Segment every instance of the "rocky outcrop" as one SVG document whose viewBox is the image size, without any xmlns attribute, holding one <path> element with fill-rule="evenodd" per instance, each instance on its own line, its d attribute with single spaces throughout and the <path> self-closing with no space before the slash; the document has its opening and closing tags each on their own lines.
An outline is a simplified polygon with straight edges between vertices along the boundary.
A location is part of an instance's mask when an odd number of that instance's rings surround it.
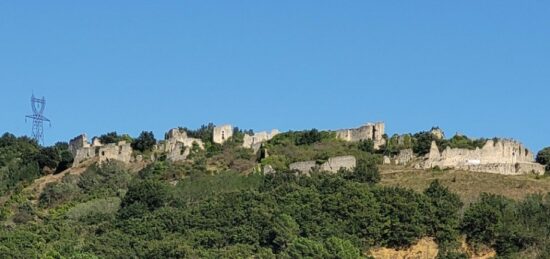
<svg viewBox="0 0 550 259">
<path fill-rule="evenodd" d="M 330 158 L 324 163 L 319 165 L 314 161 L 305 161 L 293 163 L 289 165 L 289 169 L 298 171 L 305 174 L 309 174 L 312 170 L 316 170 L 329 172 L 334 173 L 338 172 L 341 168 L 348 169 L 352 169 L 356 167 L 357 162 L 355 156 L 341 156 L 335 157 Z"/>
<path fill-rule="evenodd" d="M 534 155 L 519 142 L 511 140 L 499 139 L 501 140 L 488 140 L 482 148 L 471 149 L 453 148 L 448 147 L 441 153 L 435 142 L 432 142 L 430 151 L 425 158 L 418 166 L 422 168 L 432 168 L 436 167 L 443 168 L 452 168 L 478 172 L 485 172 L 509 175 L 527 174 L 529 173 L 540 174 L 544 174 L 544 168 L 542 165 L 535 163 Z"/>
<path fill-rule="evenodd" d="M 385 124 L 381 122 L 376 123 L 368 123 L 365 125 L 358 128 L 352 129 L 344 129 L 336 131 L 337 138 L 341 139 L 346 141 L 355 142 L 362 140 L 372 140 L 374 143 L 374 148 L 378 149 L 385 144 L 385 140 L 383 137 L 385 129 Z"/>
</svg>

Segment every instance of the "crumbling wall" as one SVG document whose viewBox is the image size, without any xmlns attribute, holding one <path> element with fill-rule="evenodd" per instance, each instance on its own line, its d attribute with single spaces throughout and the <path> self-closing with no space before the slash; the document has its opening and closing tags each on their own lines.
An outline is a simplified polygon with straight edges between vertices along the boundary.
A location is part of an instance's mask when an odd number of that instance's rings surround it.
<svg viewBox="0 0 550 259">
<path fill-rule="evenodd" d="M 232 125 L 226 124 L 227 125 L 216 126 L 213 131 L 213 142 L 215 143 L 222 144 L 228 139 L 233 136 L 233 129 Z"/>
<path fill-rule="evenodd" d="M 99 162 L 102 163 L 106 161 L 113 160 L 122 161 L 120 162 L 129 163 L 132 159 L 132 151 L 131 144 L 124 141 L 104 145 L 95 137 L 92 145 L 89 144 L 85 133 L 73 139 L 69 142 L 69 149 L 74 156 L 73 167 L 81 163 L 86 160 L 94 158 L 98 158 Z"/>
<path fill-rule="evenodd" d="M 270 133 L 266 132 L 265 131 L 256 133 L 253 135 L 245 134 L 244 136 L 243 147 L 247 148 L 251 148 L 254 149 L 254 152 L 257 152 L 261 146 L 262 143 L 267 141 L 271 139 L 275 136 L 280 133 L 277 129 L 273 129 Z"/>
<path fill-rule="evenodd" d="M 190 152 L 190 150 L 193 146 L 195 144 L 199 146 L 199 148 L 204 149 L 204 143 L 200 139 L 188 137 L 186 131 L 175 128 L 168 131 L 165 135 L 165 140 L 163 143 L 156 145 L 156 150 L 162 153 L 166 153 L 167 159 L 171 161 L 182 161 L 186 159 Z"/>
<path fill-rule="evenodd" d="M 544 168 L 542 165 L 535 163 L 534 155 L 519 142 L 511 140 L 500 139 L 496 141 L 492 140 L 488 140 L 482 148 L 477 148 L 473 150 L 447 147 L 442 153 L 433 141 L 430 150 L 425 159 L 420 165 L 421 168 L 432 168 L 437 167 L 442 168 L 453 168 L 479 172 L 486 172 L 511 175 L 531 173 L 544 174 Z"/>
<path fill-rule="evenodd" d="M 73 156 L 74 157 L 78 156 L 77 155 L 77 151 L 82 148 L 89 147 L 90 145 L 88 142 L 87 136 L 86 134 L 82 134 L 74 138 L 69 141 L 69 150 Z"/>
<path fill-rule="evenodd" d="M 338 172 L 342 168 L 348 169 L 352 169 L 356 167 L 357 162 L 355 157 L 351 156 L 341 156 L 335 157 L 330 158 L 324 163 L 320 165 L 317 164 L 316 161 L 308 161 L 296 162 L 289 165 L 290 170 L 295 170 L 300 172 L 304 174 L 309 174 L 312 170 L 319 169 L 320 171 L 324 171 L 334 173 Z"/>
<path fill-rule="evenodd" d="M 414 153 L 412 149 L 403 149 L 405 150 L 400 150 L 398 155 L 395 158 L 395 164 L 400 165 L 406 165 L 414 159 L 415 157 Z"/>
<path fill-rule="evenodd" d="M 126 143 L 125 141 L 119 141 L 121 142 L 107 144 L 99 147 L 98 155 L 100 163 L 111 160 L 115 160 L 127 163 L 131 162 L 132 156 L 133 151 L 130 143 Z"/>
<path fill-rule="evenodd" d="M 336 131 L 337 138 L 347 141 L 354 142 L 362 140 L 373 140 L 375 149 L 379 149 L 380 147 L 385 144 L 385 139 L 382 137 L 385 133 L 385 124 L 381 122 L 376 123 L 368 123 L 365 125 L 358 128 L 352 129 L 344 129 Z"/>
</svg>

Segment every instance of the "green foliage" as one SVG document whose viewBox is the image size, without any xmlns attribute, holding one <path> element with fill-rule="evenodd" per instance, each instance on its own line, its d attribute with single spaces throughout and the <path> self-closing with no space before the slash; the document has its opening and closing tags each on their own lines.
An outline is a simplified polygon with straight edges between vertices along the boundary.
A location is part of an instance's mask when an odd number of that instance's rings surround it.
<svg viewBox="0 0 550 259">
<path fill-rule="evenodd" d="M 70 200 L 76 196 L 78 192 L 78 186 L 70 183 L 66 183 L 60 182 L 62 183 L 53 182 L 55 183 L 48 183 L 40 195 L 39 200 L 40 206 L 45 207 L 53 207 L 66 201 Z"/>
<path fill-rule="evenodd" d="M 102 144 L 118 143 L 120 141 L 125 141 L 128 143 L 132 143 L 133 140 L 128 134 L 118 135 L 116 131 L 112 132 L 110 132 L 102 135 L 98 137 L 98 138 Z"/>
<path fill-rule="evenodd" d="M 365 152 L 372 153 L 375 151 L 374 148 L 374 141 L 369 139 L 370 140 L 360 140 L 358 143 L 358 149 Z"/>
<path fill-rule="evenodd" d="M 136 203 L 144 204 L 146 208 L 150 210 L 154 210 L 163 206 L 166 202 L 168 198 L 169 194 L 167 185 L 162 182 L 154 180 L 143 180 L 131 184 L 121 204 L 121 207 L 124 208 Z"/>
<path fill-rule="evenodd" d="M 368 162 L 364 160 L 359 160 L 356 167 L 352 171 L 348 172 L 344 172 L 345 174 L 345 178 L 354 181 L 373 184 L 378 183 L 381 179 L 379 171 L 376 165 Z"/>
<path fill-rule="evenodd" d="M 299 133 L 295 140 L 295 144 L 298 145 L 309 145 L 318 142 L 320 142 L 323 136 L 322 135 L 318 130 L 314 129 L 310 130 Z"/>
<path fill-rule="evenodd" d="M 486 144 L 487 140 L 483 138 L 479 139 L 470 139 L 466 136 L 460 135 L 456 135 L 451 138 L 452 139 L 447 140 L 443 140 L 439 141 L 438 145 L 441 149 L 445 149 L 447 147 L 455 148 L 470 149 L 472 150 L 477 148 L 481 148 Z"/>
<path fill-rule="evenodd" d="M 151 131 L 147 132 L 148 131 L 144 131 L 140 133 L 139 137 L 134 140 L 131 145 L 134 150 L 138 150 L 142 152 L 148 151 L 152 150 L 155 144 L 156 144 L 156 140 L 153 133 Z"/>
<path fill-rule="evenodd" d="M 325 246 L 328 254 L 326 258 L 331 258 L 338 259 L 336 258 L 345 259 L 353 259 L 362 258 L 360 249 L 355 246 L 348 240 L 343 239 L 335 237 L 329 237 L 325 242 Z"/>
<path fill-rule="evenodd" d="M 550 147 L 546 147 L 537 153 L 536 160 L 539 163 L 545 165 L 550 165 Z"/>
<path fill-rule="evenodd" d="M 181 130 L 183 130 L 187 133 L 188 137 L 196 138 L 200 139 L 205 143 L 212 143 L 213 139 L 212 139 L 215 126 L 212 122 L 207 125 L 202 125 L 199 129 L 195 130 L 190 129 L 186 128 L 181 128 Z"/>
<path fill-rule="evenodd" d="M 444 251 L 458 247 L 457 241 L 459 236 L 460 212 L 463 205 L 458 195 L 450 192 L 447 187 L 444 187 L 439 181 L 435 180 L 430 185 L 424 192 L 430 204 L 430 211 L 428 219 L 428 232 L 430 235 L 435 237 L 441 251 Z"/>
</svg>

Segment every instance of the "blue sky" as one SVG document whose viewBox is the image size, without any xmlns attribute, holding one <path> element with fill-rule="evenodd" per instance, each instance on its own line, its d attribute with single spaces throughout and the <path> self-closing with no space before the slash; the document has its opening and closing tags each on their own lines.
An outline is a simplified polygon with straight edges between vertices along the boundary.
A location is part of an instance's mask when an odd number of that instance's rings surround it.
<svg viewBox="0 0 550 259">
<path fill-rule="evenodd" d="M 550 2 L 544 1 L 202 1 L 0 1 L 0 132 L 11 132 L 17 135 L 31 134 L 31 122 L 25 123 L 24 115 L 31 113 L 29 99 L 32 92 L 47 99 L 46 114 L 54 123 L 44 131 L 46 144 L 67 140 L 83 132 L 91 136 L 111 131 L 136 135 L 143 130 L 153 130 L 158 137 L 171 127 L 181 126 L 195 128 L 205 123 L 231 123 L 237 126 L 256 130 L 279 129 L 334 129 L 358 126 L 369 121 L 385 121 L 387 133 L 417 132 L 438 125 L 449 135 L 459 132 L 476 137 L 508 137 L 518 139 L 535 151 L 550 144 L 550 122 L 548 118 L 550 87 Z"/>
</svg>

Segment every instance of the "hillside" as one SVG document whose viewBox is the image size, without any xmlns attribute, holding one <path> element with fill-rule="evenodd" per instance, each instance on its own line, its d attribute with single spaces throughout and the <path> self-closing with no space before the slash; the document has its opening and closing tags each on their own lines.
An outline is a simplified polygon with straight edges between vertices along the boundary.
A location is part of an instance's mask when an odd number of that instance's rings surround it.
<svg viewBox="0 0 550 259">
<path fill-rule="evenodd" d="M 266 134 L 240 130 L 224 125 L 221 129 L 209 124 L 196 130 L 182 129 L 171 130 L 163 141 L 157 141 L 151 133 L 143 133 L 137 138 L 110 132 L 88 143 L 83 136 L 51 147 L 42 147 L 27 138 L 4 135 L 0 140 L 0 173 L 5 181 L 1 202 L 0 256 L 6 258 L 238 258 L 246 257 L 267 258 L 331 258 L 394 257 L 462 258 L 491 255 L 546 258 L 550 253 L 546 237 L 550 234 L 549 177 L 534 174 L 508 175 L 439 168 L 415 169 L 415 163 L 433 146 L 435 135 L 429 132 L 406 135 L 412 137 L 401 143 L 397 138 L 379 137 L 377 145 L 370 139 L 351 141 L 338 136 L 348 134 L 313 130 Z M 461 138 L 438 139 L 440 145 L 467 148 L 477 148 L 486 142 Z M 409 148 L 414 157 L 401 165 L 395 165 L 404 157 L 401 151 Z M 389 156 L 393 165 L 385 163 Z"/>
</svg>

